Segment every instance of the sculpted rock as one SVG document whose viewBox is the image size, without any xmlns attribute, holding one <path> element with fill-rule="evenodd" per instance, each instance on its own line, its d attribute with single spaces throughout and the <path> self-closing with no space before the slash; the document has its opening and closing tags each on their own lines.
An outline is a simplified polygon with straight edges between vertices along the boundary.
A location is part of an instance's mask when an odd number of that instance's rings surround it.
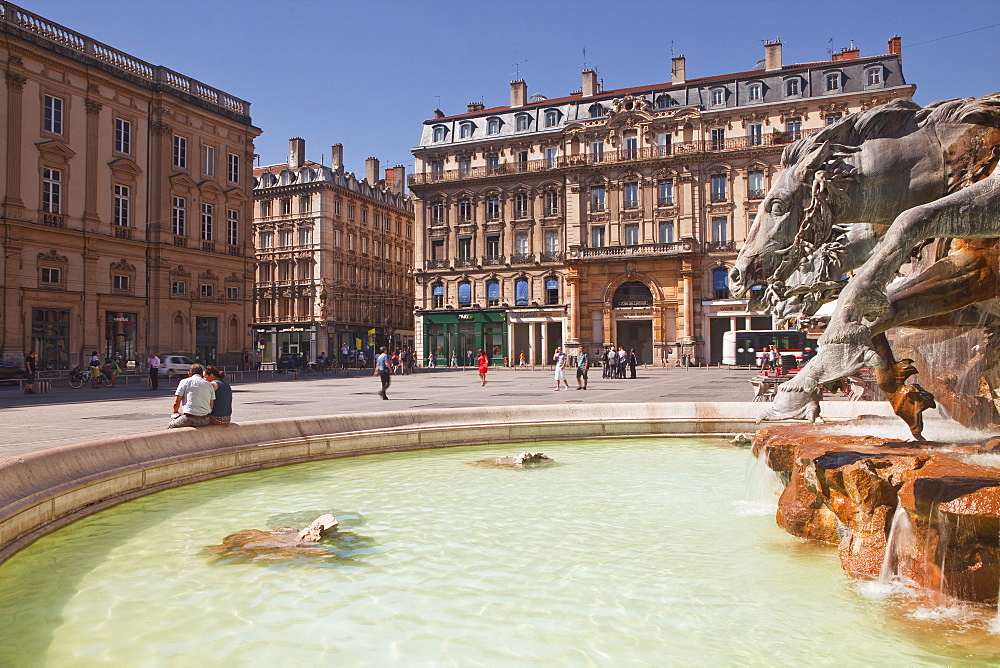
<svg viewBox="0 0 1000 668">
<path fill-rule="evenodd" d="M 511 467 L 522 467 L 525 465 L 529 465 L 553 462 L 545 453 L 534 453 L 526 451 L 516 456 L 501 456 L 477 461 L 476 463 L 481 465 Z"/>
<path fill-rule="evenodd" d="M 323 556 L 329 554 L 326 549 L 316 545 L 320 538 L 335 530 L 338 525 L 337 519 L 332 514 L 324 514 L 315 520 L 302 530 L 280 527 L 271 531 L 252 529 L 237 532 L 226 536 L 221 544 L 205 547 L 208 552 L 222 556 L 240 555 L 250 558 L 289 558 L 301 556 Z"/>
<path fill-rule="evenodd" d="M 874 578 L 880 575 L 893 515 L 900 506 L 907 514 L 916 537 L 901 550 L 905 557 L 895 559 L 895 573 L 919 586 L 965 600 L 985 602 L 996 601 L 1000 584 L 1000 469 L 962 462 L 958 457 L 979 453 L 1000 453 L 1000 438 L 962 445 L 926 442 L 920 443 L 838 434 L 828 425 L 771 426 L 760 431 L 754 439 L 754 455 L 764 450 L 769 466 L 788 482 L 779 500 L 777 523 L 795 536 L 837 544 L 843 569 L 855 575 Z M 858 421 L 876 428 L 878 419 Z"/>
</svg>

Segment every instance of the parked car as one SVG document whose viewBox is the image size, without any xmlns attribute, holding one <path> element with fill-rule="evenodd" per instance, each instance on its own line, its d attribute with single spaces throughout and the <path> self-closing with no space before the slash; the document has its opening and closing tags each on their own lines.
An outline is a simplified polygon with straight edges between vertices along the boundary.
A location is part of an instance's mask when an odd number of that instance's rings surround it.
<svg viewBox="0 0 1000 668">
<path fill-rule="evenodd" d="M 166 376 L 168 380 L 174 375 L 186 376 L 190 370 L 190 366 L 195 363 L 191 359 L 183 355 L 168 354 L 168 355 L 161 356 L 161 360 L 159 368 L 159 376 Z"/>
<path fill-rule="evenodd" d="M 23 368 L 8 364 L 0 363 L 0 382 L 5 381 L 11 381 L 24 378 L 26 377 L 26 372 Z"/>
<path fill-rule="evenodd" d="M 293 370 L 299 368 L 300 364 L 300 358 L 298 354 L 292 353 L 284 353 L 279 356 L 277 363 L 277 370 Z"/>
</svg>

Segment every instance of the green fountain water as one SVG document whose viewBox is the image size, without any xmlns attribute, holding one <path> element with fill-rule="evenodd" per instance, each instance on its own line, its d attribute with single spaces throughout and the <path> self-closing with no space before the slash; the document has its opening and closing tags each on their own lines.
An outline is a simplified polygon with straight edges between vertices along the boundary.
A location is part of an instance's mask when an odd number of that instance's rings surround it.
<svg viewBox="0 0 1000 668">
<path fill-rule="evenodd" d="M 748 453 L 717 439 L 628 439 L 449 449 L 332 460 L 225 478 L 146 497 L 83 520 L 35 543 L 0 567 L 0 665 L 464 665 L 898 665 L 949 664 L 960 658 L 992 656 L 990 648 L 971 651 L 907 623 L 905 615 L 886 614 L 886 602 L 866 597 L 840 570 L 834 550 L 789 538 L 769 516 L 741 514 Z M 324 540 L 329 556 L 282 561 L 220 559 L 202 550 L 230 533 L 247 528 L 300 527 L 326 511 L 341 518 L 340 532 Z M 468 462 L 524 449 L 547 452 L 558 464 L 522 470 L 476 467 Z"/>
</svg>

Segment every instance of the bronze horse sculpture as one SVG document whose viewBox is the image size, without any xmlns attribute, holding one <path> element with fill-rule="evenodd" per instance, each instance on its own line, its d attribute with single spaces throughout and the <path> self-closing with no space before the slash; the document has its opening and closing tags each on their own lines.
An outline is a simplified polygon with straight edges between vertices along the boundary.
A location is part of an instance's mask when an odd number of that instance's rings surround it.
<svg viewBox="0 0 1000 668">
<path fill-rule="evenodd" d="M 752 294 L 750 308 L 769 309 L 781 318 L 807 317 L 839 293 L 837 305 L 815 355 L 793 379 L 783 385 L 762 420 L 818 417 L 820 386 L 829 387 L 864 367 L 875 367 L 877 380 L 917 439 L 921 438 L 919 412 L 934 403 L 929 393 L 920 394 L 901 380 L 915 372 L 910 360 L 895 361 L 885 333 L 903 325 L 928 328 L 979 325 L 991 332 L 1000 320 L 1000 172 L 1000 95 L 936 102 L 924 108 L 903 98 L 848 117 L 786 147 L 782 157 L 783 169 L 760 206 L 743 247 L 729 275 L 734 295 Z M 940 399 L 954 400 L 953 417 L 978 427 L 1000 420 L 990 387 L 964 405 L 953 383 Z"/>
</svg>

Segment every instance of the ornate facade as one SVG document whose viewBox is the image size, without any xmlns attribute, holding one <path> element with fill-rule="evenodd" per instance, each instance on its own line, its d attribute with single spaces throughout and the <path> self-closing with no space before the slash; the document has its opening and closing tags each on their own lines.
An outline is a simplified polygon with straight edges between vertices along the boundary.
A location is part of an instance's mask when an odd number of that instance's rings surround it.
<svg viewBox="0 0 1000 668">
<path fill-rule="evenodd" d="M 105 356 L 120 355 L 126 360 L 144 359 L 149 351 L 183 353 L 209 362 L 236 364 L 249 345 L 251 267 L 250 241 L 250 169 L 258 129 L 251 124 L 249 103 L 172 70 L 140 60 L 6 2 L 0 8 L 0 63 L 5 71 L 5 97 L 0 107 L 0 149 L 6 169 L 0 184 L 0 274 L 0 346 L 4 358 L 20 363 L 27 348 L 36 347 L 41 367 L 63 368 L 84 362 L 94 350 Z"/>
<path fill-rule="evenodd" d="M 416 280 L 417 336 L 424 360 L 433 350 L 440 358 L 482 347 L 493 352 L 494 360 L 517 359 L 523 350 L 530 362 L 544 363 L 557 345 L 583 343 L 592 353 L 611 343 L 635 349 L 644 363 L 719 362 L 722 333 L 730 329 L 770 329 L 770 319 L 747 311 L 746 301 L 729 299 L 727 272 L 776 173 L 783 147 L 802 136 L 859 110 L 914 93 L 902 75 L 900 38 L 891 38 L 887 55 L 862 58 L 856 49 L 845 49 L 823 62 L 783 66 L 780 42 L 768 43 L 757 70 L 687 80 L 685 57 L 673 58 L 671 83 L 602 91 L 594 71 L 584 71 L 581 90 L 560 99 L 529 98 L 524 81 L 512 81 L 510 106 L 490 108 L 470 103 L 467 113 L 425 120 L 410 186 L 417 200 Z"/>
<path fill-rule="evenodd" d="M 386 179 L 379 180 L 379 160 L 368 157 L 364 180 L 344 171 L 341 144 L 332 146 L 330 167 L 305 159 L 305 140 L 292 138 L 287 163 L 255 169 L 254 195 L 256 206 L 254 223 L 257 251 L 256 312 L 254 338 L 263 362 L 268 365 L 287 353 L 302 355 L 314 362 L 319 352 L 335 357 L 345 343 L 351 350 L 376 345 L 411 348 L 413 343 L 413 290 L 412 277 L 414 220 L 412 204 L 405 195 L 404 167 L 398 166 L 386 171 Z"/>
</svg>

